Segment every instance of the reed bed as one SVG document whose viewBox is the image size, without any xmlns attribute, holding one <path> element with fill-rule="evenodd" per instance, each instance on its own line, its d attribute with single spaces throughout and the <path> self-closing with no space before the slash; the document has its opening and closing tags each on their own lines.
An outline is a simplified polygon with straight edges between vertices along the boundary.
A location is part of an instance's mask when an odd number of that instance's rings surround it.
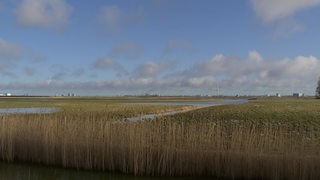
<svg viewBox="0 0 320 180">
<path fill-rule="evenodd" d="M 0 116 L 0 158 L 5 161 L 24 161 L 36 163 L 81 169 L 122 172 L 137 175 L 162 176 L 185 176 L 208 177 L 232 179 L 320 179 L 320 128 L 318 108 L 303 102 L 281 102 L 257 101 L 241 105 L 231 105 L 206 108 L 171 116 L 158 117 L 154 120 L 150 120 L 134 122 L 121 122 L 117 121 L 122 116 L 110 111 L 92 112 L 77 111 L 72 113 L 67 112 L 52 114 L 18 115 Z"/>
</svg>

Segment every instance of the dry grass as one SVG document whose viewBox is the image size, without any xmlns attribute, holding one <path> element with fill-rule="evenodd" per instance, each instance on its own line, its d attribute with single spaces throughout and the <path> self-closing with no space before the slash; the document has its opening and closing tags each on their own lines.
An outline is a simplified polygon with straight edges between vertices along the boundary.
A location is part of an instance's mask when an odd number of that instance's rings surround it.
<svg viewBox="0 0 320 180">
<path fill-rule="evenodd" d="M 263 101 L 234 106 L 222 106 L 202 109 L 168 117 L 159 117 L 155 120 L 143 121 L 132 123 L 113 123 L 120 117 L 107 111 L 99 112 L 88 112 L 28 115 L 0 116 L 0 159 L 7 161 L 25 161 L 37 163 L 82 169 L 90 169 L 106 171 L 115 171 L 140 175 L 169 176 L 207 176 L 220 178 L 241 179 L 320 179 L 320 147 L 319 114 L 313 110 L 318 109 L 310 105 L 309 110 L 302 108 L 304 102 L 273 102 Z M 287 110 L 280 111 L 286 103 Z M 294 117 L 287 113 L 297 113 Z"/>
</svg>

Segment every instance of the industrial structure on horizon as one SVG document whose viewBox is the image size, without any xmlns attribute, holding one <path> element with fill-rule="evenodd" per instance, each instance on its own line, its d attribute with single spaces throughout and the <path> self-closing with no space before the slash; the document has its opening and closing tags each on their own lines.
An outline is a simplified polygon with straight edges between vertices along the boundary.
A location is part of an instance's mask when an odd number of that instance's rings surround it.
<svg viewBox="0 0 320 180">
<path fill-rule="evenodd" d="M 12 94 L 10 93 L 0 93 L 0 96 L 12 96 Z"/>
</svg>

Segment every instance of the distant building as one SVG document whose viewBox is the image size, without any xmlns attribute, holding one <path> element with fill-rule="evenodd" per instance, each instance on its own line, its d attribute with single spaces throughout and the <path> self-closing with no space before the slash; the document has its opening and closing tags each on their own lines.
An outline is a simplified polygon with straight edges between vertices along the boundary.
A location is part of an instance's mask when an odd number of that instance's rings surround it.
<svg viewBox="0 0 320 180">
<path fill-rule="evenodd" d="M 5 96 L 12 96 L 12 94 L 10 93 L 5 93 Z"/>
<path fill-rule="evenodd" d="M 280 93 L 276 93 L 276 97 L 281 97 L 281 94 Z"/>
<path fill-rule="evenodd" d="M 153 94 L 145 93 L 144 96 L 151 97 L 160 97 L 162 95 L 158 94 Z"/>
<path fill-rule="evenodd" d="M 302 93 L 293 93 L 293 97 L 303 97 L 305 95 Z"/>
</svg>

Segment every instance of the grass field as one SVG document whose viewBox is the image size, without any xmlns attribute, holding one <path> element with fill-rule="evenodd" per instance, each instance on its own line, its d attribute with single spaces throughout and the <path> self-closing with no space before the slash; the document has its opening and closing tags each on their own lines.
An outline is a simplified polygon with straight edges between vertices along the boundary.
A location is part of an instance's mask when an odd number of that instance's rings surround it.
<svg viewBox="0 0 320 180">
<path fill-rule="evenodd" d="M 120 98 L 47 98 L 40 100 L 28 99 L 1 99 L 0 107 L 60 107 L 64 110 L 58 113 L 48 114 L 18 114 L 7 116 L 0 116 L 0 158 L 5 161 L 22 161 L 82 169 L 109 171 L 113 171 L 138 175 L 163 176 L 207 176 L 216 178 L 241 179 L 319 179 L 320 175 L 320 101 L 312 98 L 260 98 L 241 105 L 228 105 L 208 107 L 182 113 L 171 116 L 160 116 L 155 119 L 135 122 L 122 122 L 123 118 L 152 113 L 157 113 L 179 109 L 184 107 L 169 105 L 150 105 L 124 104 L 128 102 L 173 101 L 182 100 L 178 98 L 148 98 L 144 99 L 132 97 Z M 188 101 L 207 100 L 198 98 L 189 98 Z"/>
</svg>

